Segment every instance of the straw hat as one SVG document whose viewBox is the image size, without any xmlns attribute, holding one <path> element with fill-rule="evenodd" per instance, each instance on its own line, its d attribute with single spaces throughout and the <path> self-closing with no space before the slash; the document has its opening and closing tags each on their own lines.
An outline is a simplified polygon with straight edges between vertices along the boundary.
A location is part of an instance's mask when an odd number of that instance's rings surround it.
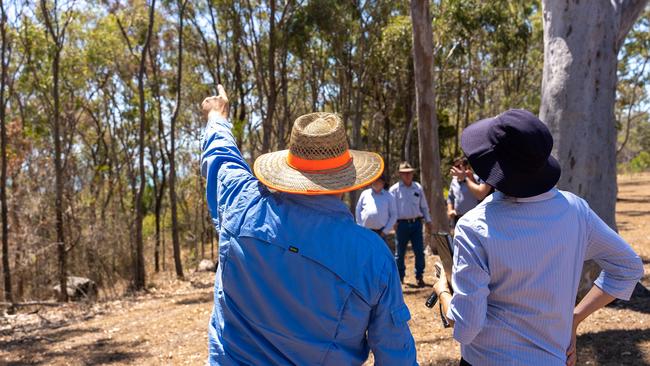
<svg viewBox="0 0 650 366">
<path fill-rule="evenodd" d="M 317 195 L 341 193 L 355 190 L 370 184 L 382 174 L 384 167 L 383 159 L 376 153 L 348 149 L 346 133 L 342 122 L 337 115 L 329 113 L 311 113 L 297 118 L 293 126 L 288 150 L 284 150 L 261 155 L 255 160 L 253 168 L 255 175 L 263 184 L 277 191 L 310 195 Z"/>
</svg>

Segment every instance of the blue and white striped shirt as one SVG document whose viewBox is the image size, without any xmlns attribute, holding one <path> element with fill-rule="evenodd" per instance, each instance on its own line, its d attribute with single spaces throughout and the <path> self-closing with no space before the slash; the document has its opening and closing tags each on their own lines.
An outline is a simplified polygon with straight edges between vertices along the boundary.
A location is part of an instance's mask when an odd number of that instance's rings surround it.
<svg viewBox="0 0 650 366">
<path fill-rule="evenodd" d="M 540 195 L 528 198 L 514 198 L 497 191 L 462 217 L 456 227 L 452 284 L 454 293 L 447 316 L 455 321 L 454 338 L 460 342 L 462 357 L 473 365 L 565 365 L 567 349 L 570 341 L 574 306 L 584 260 L 594 259 L 603 270 L 595 284 L 610 295 L 627 300 L 643 273 L 642 263 L 639 257 L 623 239 L 606 225 L 589 207 L 584 200 L 570 193 L 553 189 Z"/>
</svg>

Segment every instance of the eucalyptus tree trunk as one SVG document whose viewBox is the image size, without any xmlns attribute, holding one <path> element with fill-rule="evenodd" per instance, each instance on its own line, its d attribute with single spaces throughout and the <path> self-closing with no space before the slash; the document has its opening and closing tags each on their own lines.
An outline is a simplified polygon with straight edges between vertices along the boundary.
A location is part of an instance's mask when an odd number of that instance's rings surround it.
<svg viewBox="0 0 650 366">
<path fill-rule="evenodd" d="M 167 143 L 164 133 L 164 127 L 162 113 L 163 106 L 160 91 L 160 86 L 159 67 L 153 54 L 150 47 L 149 54 L 149 60 L 153 78 L 152 89 L 153 98 L 157 101 L 157 114 L 158 122 L 157 141 L 152 144 L 151 149 L 151 163 L 153 171 L 153 176 L 152 180 L 154 191 L 155 200 L 154 204 L 155 222 L 154 269 L 156 273 L 160 271 L 161 243 L 161 238 L 164 233 L 161 233 L 161 218 L 163 201 L 167 179 L 166 167 Z M 157 156 L 160 157 L 160 180 L 158 183 L 158 163 Z M 157 150 L 159 155 L 155 155 Z"/>
<path fill-rule="evenodd" d="M 60 71 L 60 60 L 64 42 L 66 29 L 71 18 L 66 19 L 65 23 L 61 26 L 56 4 L 51 14 L 45 0 L 42 0 L 40 4 L 48 35 L 52 38 L 53 43 L 52 52 L 52 76 L 53 82 L 52 87 L 53 113 L 50 118 L 54 143 L 55 187 L 55 228 L 57 240 L 57 247 L 59 274 L 59 283 L 60 287 L 59 298 L 60 301 L 68 301 L 67 290 L 67 282 L 66 247 L 63 218 L 64 208 L 63 196 L 64 182 L 61 140 L 60 91 L 59 87 Z"/>
<path fill-rule="evenodd" d="M 4 6 L 4 1 L 0 0 L 0 35 L 2 44 L 1 46 L 0 65 L 1 69 L 0 80 L 0 152 L 2 163 L 0 178 L 0 193 L 1 209 L 2 231 L 2 258 L 4 293 L 4 301 L 13 305 L 13 298 L 10 267 L 9 266 L 8 222 L 8 213 L 6 188 L 7 178 L 7 155 L 6 148 L 7 142 L 6 119 L 6 104 L 5 91 L 7 84 L 7 69 L 9 65 L 9 56 L 7 30 L 7 17 Z M 13 308 L 10 304 L 9 312 L 13 313 Z"/>
<path fill-rule="evenodd" d="M 187 1 L 178 1 L 179 13 L 178 48 L 177 79 L 176 77 L 176 102 L 171 120 L 170 139 L 171 145 L 169 159 L 170 166 L 169 183 L 170 206 L 171 210 L 172 238 L 173 254 L 176 273 L 177 277 L 182 278 L 184 277 L 182 266 L 180 248 L 180 242 L 178 224 L 176 185 L 175 143 L 176 125 L 180 109 L 181 101 L 181 93 L 183 50 L 183 37 L 184 13 Z"/>
<path fill-rule="evenodd" d="M 442 179 L 441 175 L 438 130 L 438 123 L 436 113 L 434 94 L 433 65 L 433 45 L 431 20 L 428 0 L 412 0 L 410 4 L 413 29 L 413 48 L 418 126 L 418 130 L 421 176 L 421 181 L 431 213 L 434 231 L 445 231 L 448 227 L 447 218 L 444 205 Z"/>
<path fill-rule="evenodd" d="M 135 253 L 133 263 L 133 288 L 136 290 L 143 290 L 146 284 L 145 280 L 144 241 L 142 230 L 143 230 L 144 208 L 143 198 L 145 189 L 145 171 L 144 158 L 146 122 L 145 100 L 144 89 L 144 80 L 146 68 L 146 59 L 152 36 L 154 19 L 155 0 L 152 0 L 149 11 L 148 27 L 144 45 L 141 54 L 137 79 L 138 77 L 139 120 L 140 118 L 138 145 L 139 187 L 136 193 L 135 207 L 136 209 L 136 232 Z"/>
<path fill-rule="evenodd" d="M 269 32 L 267 68 L 269 77 L 267 93 L 267 102 L 266 115 L 263 121 L 262 153 L 266 153 L 270 150 L 272 142 L 271 138 L 273 133 L 273 119 L 275 114 L 277 97 L 276 76 L 275 70 L 276 56 L 276 23 L 275 19 L 276 1 L 272 0 L 269 3 Z"/>
<path fill-rule="evenodd" d="M 548 124 L 555 141 L 553 153 L 558 159 L 562 168 L 562 175 L 558 184 L 559 188 L 573 192 L 587 200 L 592 209 L 612 228 L 616 230 L 615 209 L 617 191 L 616 170 L 616 133 L 614 109 L 617 78 L 617 56 L 624 39 L 646 4 L 648 0 L 611 1 L 560 1 L 544 0 L 542 4 L 544 24 L 544 62 L 540 118 Z M 579 291 L 580 297 L 590 288 L 599 271 L 595 264 L 589 262 L 585 267 Z"/>
</svg>

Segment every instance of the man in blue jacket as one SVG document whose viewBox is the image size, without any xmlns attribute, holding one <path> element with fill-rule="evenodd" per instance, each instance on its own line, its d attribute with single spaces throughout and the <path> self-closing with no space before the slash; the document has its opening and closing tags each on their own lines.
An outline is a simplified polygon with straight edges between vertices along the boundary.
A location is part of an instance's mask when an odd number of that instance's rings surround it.
<svg viewBox="0 0 650 366">
<path fill-rule="evenodd" d="M 214 365 L 308 365 L 361 365 L 372 350 L 377 365 L 416 365 L 415 345 L 407 323 L 411 314 L 404 303 L 396 266 L 392 255 L 378 235 L 355 224 L 347 206 L 341 200 L 342 193 L 366 186 L 379 177 L 383 170 L 383 161 L 378 154 L 349 150 L 344 127 L 337 115 L 326 113 L 313 113 L 299 117 L 294 124 L 288 150 L 264 154 L 256 159 L 253 174 L 237 147 L 228 120 L 228 101 L 223 87 L 219 86 L 219 96 L 204 99 L 202 109 L 208 122 L 204 132 L 201 171 L 207 182 L 206 196 L 213 221 L 220 235 L 219 265 L 215 281 L 213 313 L 209 325 L 209 364 Z"/>
</svg>

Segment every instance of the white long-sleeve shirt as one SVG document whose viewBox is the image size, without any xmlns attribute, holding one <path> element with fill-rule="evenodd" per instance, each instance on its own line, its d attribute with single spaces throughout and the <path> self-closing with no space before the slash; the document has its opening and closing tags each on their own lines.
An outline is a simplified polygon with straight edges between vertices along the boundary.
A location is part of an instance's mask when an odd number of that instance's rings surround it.
<svg viewBox="0 0 650 366">
<path fill-rule="evenodd" d="M 414 181 L 408 187 L 401 181 L 391 186 L 389 190 L 390 194 L 395 198 L 397 209 L 397 219 L 412 219 L 422 217 L 427 223 L 431 222 L 431 218 L 428 206 L 424 192 L 420 184 Z"/>
<path fill-rule="evenodd" d="M 357 224 L 373 230 L 382 230 L 386 235 L 391 230 L 397 219 L 397 210 L 395 201 L 392 195 L 383 189 L 378 194 L 371 188 L 362 191 L 356 206 L 355 215 Z"/>
</svg>

